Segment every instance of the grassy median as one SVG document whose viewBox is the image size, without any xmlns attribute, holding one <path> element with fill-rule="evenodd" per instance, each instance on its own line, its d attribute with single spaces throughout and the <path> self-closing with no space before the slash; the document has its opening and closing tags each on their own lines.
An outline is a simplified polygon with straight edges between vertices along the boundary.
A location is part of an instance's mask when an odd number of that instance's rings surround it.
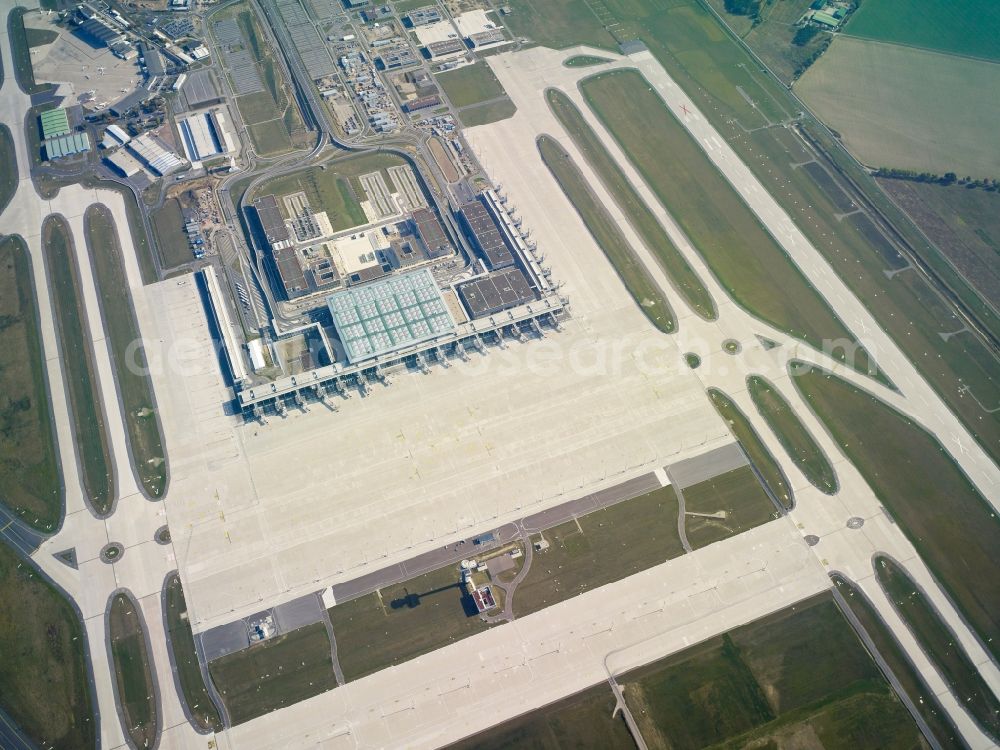
<svg viewBox="0 0 1000 750">
<path fill-rule="evenodd" d="M 6 20 L 9 40 L 14 66 L 14 75 L 18 86 L 27 94 L 36 94 L 45 92 L 54 87 L 50 83 L 40 84 L 36 83 L 30 56 L 30 47 L 23 17 L 29 11 L 25 8 L 18 7 L 13 9 Z M 4 73 L 9 74 L 9 70 Z"/>
<path fill-rule="evenodd" d="M 800 363 L 793 365 L 794 382 L 841 447 L 926 562 L 996 658 L 1000 656 L 1000 586 L 996 554 L 1000 533 L 1000 520 L 987 500 L 978 492 L 937 439 L 906 417 L 876 398 L 828 372 Z"/>
<path fill-rule="evenodd" d="M 5 209 L 16 192 L 19 181 L 19 175 L 16 165 L 16 156 L 12 134 L 6 125 L 0 124 L 0 159 L 4 165 L 12 165 L 0 171 L 0 214 Z"/>
<path fill-rule="evenodd" d="M 603 750 L 636 750 L 636 745 L 621 714 L 613 715 L 617 700 L 606 682 L 506 722 L 449 746 L 447 750 L 510 750 L 517 748 L 536 750 L 559 750 L 573 748 L 599 748 Z"/>
<path fill-rule="evenodd" d="M 5 543 L 0 544 L 0 614 L 0 706 L 29 738 L 41 748 L 92 748 L 96 746 L 96 727 L 87 679 L 88 666 L 85 655 L 85 635 L 82 623 L 66 597 L 17 556 Z"/>
<path fill-rule="evenodd" d="M 933 605 L 901 567 L 886 557 L 875 557 L 874 564 L 876 577 L 901 617 L 912 631 L 917 641 L 945 680 L 956 699 L 974 719 L 981 729 L 995 741 L 1000 741 L 1000 703 L 969 658 L 952 631 L 939 616 Z"/>
<path fill-rule="evenodd" d="M 121 398 L 134 467 L 144 489 L 152 497 L 160 496 L 166 484 L 166 466 L 162 441 L 153 398 L 150 378 L 145 372 L 145 358 L 141 348 L 134 349 L 140 338 L 115 226 L 109 212 L 101 206 L 90 206 L 85 215 L 86 235 L 101 302 L 102 317 L 112 352 L 117 384 Z"/>
<path fill-rule="evenodd" d="M 620 677 L 626 700 L 648 746 L 685 750 L 712 746 L 721 748 L 818 746 L 832 750 L 876 747 L 903 750 L 921 746 L 921 734 L 827 593 L 780 611 Z"/>
<path fill-rule="evenodd" d="M 648 248 L 661 265 L 672 285 L 694 311 L 704 319 L 713 320 L 718 316 L 714 301 L 701 280 L 669 238 L 662 226 L 573 103 L 564 93 L 551 88 L 546 94 L 550 108 L 597 175 Z"/>
<path fill-rule="evenodd" d="M 166 582 L 166 615 L 168 635 L 183 699 L 199 727 L 207 731 L 220 731 L 223 725 L 221 717 L 207 690 L 201 670 L 187 611 L 186 603 L 180 578 L 176 573 Z"/>
<path fill-rule="evenodd" d="M 209 668 L 212 679 L 226 706 L 232 723 L 236 725 L 319 694 L 336 686 L 332 665 L 331 645 L 324 624 L 316 623 L 276 637 L 211 662 Z"/>
<path fill-rule="evenodd" d="M 719 414 L 727 424 L 747 455 L 752 465 L 760 474 L 774 497 L 786 508 L 791 509 L 793 502 L 793 497 L 791 487 L 779 465 L 766 447 L 745 415 L 727 395 L 717 389 L 711 388 L 708 392 L 711 401 Z"/>
<path fill-rule="evenodd" d="M 911 700 L 937 740 L 945 747 L 966 747 L 960 735 L 934 694 L 928 687 L 878 613 L 861 590 L 840 575 L 834 574 L 830 577 L 850 609 L 874 644 L 880 656 L 884 659 L 906 694 Z"/>
<path fill-rule="evenodd" d="M 763 377 L 752 375 L 747 380 L 748 390 L 760 414 L 768 424 L 789 456 L 799 467 L 810 483 L 826 494 L 835 494 L 839 488 L 838 480 L 835 472 L 822 450 L 782 395 Z"/>
<path fill-rule="evenodd" d="M 111 642 L 111 651 L 118 697 L 125 724 L 124 728 L 136 747 L 151 747 L 156 740 L 159 721 L 153 683 L 152 665 L 146 647 L 145 633 L 138 605 L 129 595 L 117 594 L 113 600 L 108 617 L 108 636 Z"/>
<path fill-rule="evenodd" d="M 465 609 L 465 591 L 460 582 L 459 565 L 453 564 L 395 585 L 388 586 L 365 596 L 339 604 L 328 610 L 338 644 L 338 658 L 346 680 L 351 681 L 420 656 L 487 629 L 487 625 L 477 616 Z"/>
<path fill-rule="evenodd" d="M 767 522 L 775 516 L 776 509 L 750 467 L 744 466 L 683 489 L 685 504 L 685 532 L 692 549 L 699 549 L 715 542 L 731 537 Z M 720 512 L 725 514 L 721 517 L 709 517 Z M 694 513 L 699 513 L 707 515 L 690 515 Z"/>
<path fill-rule="evenodd" d="M 0 498 L 9 509 L 29 525 L 42 531 L 53 531 L 60 522 L 63 514 L 64 496 L 52 422 L 38 318 L 38 311 L 28 250 L 20 237 L 10 236 L 0 241 L 0 485 L 3 489 Z"/>
<path fill-rule="evenodd" d="M 523 616 L 607 584 L 617 581 L 684 554 L 677 529 L 679 507 L 674 489 L 668 485 L 643 495 L 588 514 L 545 531 L 540 535 L 550 544 L 547 550 L 536 552 L 529 572 L 513 595 L 513 611 L 517 617 Z"/>
<path fill-rule="evenodd" d="M 101 404 L 92 344 L 92 335 L 85 317 L 77 257 L 70 231 L 63 218 L 49 217 L 42 226 L 43 247 L 60 348 L 61 360 L 68 392 L 75 439 L 84 489 L 91 504 L 98 513 L 108 513 L 112 504 L 113 475 L 104 415 Z"/>
<path fill-rule="evenodd" d="M 717 168 L 638 72 L 626 70 L 603 74 L 585 81 L 580 87 L 590 105 L 732 297 L 750 313 L 821 350 L 844 354 L 840 349 L 832 349 L 830 342 L 855 342 L 854 336 L 841 322 Z M 863 350 L 856 353 L 853 364 L 866 373 L 873 365 Z"/>
<path fill-rule="evenodd" d="M 538 148 L 543 161 L 576 211 L 596 243 L 604 253 L 634 300 L 653 325 L 662 332 L 669 333 L 676 329 L 676 320 L 669 304 L 641 260 L 625 238 L 605 207 L 601 204 L 587 184 L 578 167 L 557 141 L 543 134 L 538 140 Z"/>
<path fill-rule="evenodd" d="M 938 334 L 959 331 L 964 325 L 936 287 L 922 273 L 909 271 L 887 278 L 883 272 L 888 268 L 885 238 L 873 237 L 869 223 L 856 216 L 845 218 L 841 197 L 815 180 L 816 170 L 804 168 L 806 162 L 825 160 L 797 136 L 798 131 L 828 154 L 839 179 L 849 178 L 942 281 L 996 336 L 1000 329 L 1000 319 L 936 249 L 928 243 L 905 214 L 879 188 L 872 177 L 846 153 L 838 141 L 807 114 L 788 127 L 765 127 L 794 117 L 801 108 L 784 86 L 771 79 L 733 36 L 727 32 L 704 2 L 659 3 L 650 0 L 604 5 L 618 35 L 641 39 L 680 87 L 729 144 L 912 361 L 996 461 L 1000 456 L 1000 411 L 989 411 L 1000 404 L 1000 363 L 981 338 L 968 332 L 944 339 Z M 579 0 L 551 0 L 545 3 L 511 0 L 515 12 L 504 21 L 513 31 L 547 46 L 562 47 L 584 42 L 614 50 L 616 41 L 602 24 Z M 662 152 L 655 162 L 670 164 Z"/>
</svg>

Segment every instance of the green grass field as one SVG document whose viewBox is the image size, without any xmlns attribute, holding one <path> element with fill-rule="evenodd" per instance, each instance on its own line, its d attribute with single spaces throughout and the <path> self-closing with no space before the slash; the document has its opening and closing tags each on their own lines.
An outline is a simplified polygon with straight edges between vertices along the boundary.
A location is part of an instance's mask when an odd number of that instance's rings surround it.
<svg viewBox="0 0 1000 750">
<path fill-rule="evenodd" d="M 1000 175 L 1000 149 L 993 147 L 991 123 L 1000 118 L 1000 97 L 983 97 L 980 92 L 1000 90 L 1000 65 L 857 38 L 839 37 L 796 84 L 795 91 L 819 117 L 842 136 L 845 145 L 861 162 L 874 167 L 892 167 L 939 174 L 950 172 L 990 178 Z"/>
<path fill-rule="evenodd" d="M 454 107 L 460 108 L 478 104 L 506 96 L 505 91 L 487 63 L 482 60 L 471 65 L 463 66 L 454 70 L 444 72 L 437 75 L 437 81 Z"/>
<path fill-rule="evenodd" d="M 192 261 L 193 255 L 184 228 L 184 220 L 180 204 L 176 199 L 169 199 L 164 202 L 163 206 L 150 214 L 150 218 L 157 236 L 157 245 L 159 249 L 161 266 L 165 271 Z"/>
<path fill-rule="evenodd" d="M 216 21 L 228 17 L 237 21 L 265 87 L 263 91 L 240 96 L 236 100 L 241 115 L 248 129 L 255 151 L 263 156 L 273 156 L 291 151 L 297 145 L 293 133 L 303 129 L 302 119 L 276 64 L 273 51 L 265 44 L 255 15 L 246 3 L 238 3 L 213 16 Z"/>
<path fill-rule="evenodd" d="M 546 94 L 550 108 L 604 185 L 662 267 L 675 289 L 684 299 L 696 314 L 710 320 L 718 317 L 714 301 L 701 280 L 669 238 L 660 223 L 569 98 L 561 92 L 553 89 Z"/>
<path fill-rule="evenodd" d="M 842 31 L 847 35 L 930 49 L 942 52 L 1000 61 L 1000 7 L 992 0 L 964 0 L 958 4 L 951 0 L 864 0 Z"/>
<path fill-rule="evenodd" d="M 38 747 L 69 748 L 95 748 L 97 743 L 96 729 L 87 678 L 85 630 L 76 613 L 65 596 L 42 578 L 4 543 L 0 545 L 0 615 L 0 706 Z"/>
<path fill-rule="evenodd" d="M 741 445 L 748 456 L 752 464 L 760 474 L 773 495 L 787 508 L 791 509 L 793 502 L 791 487 L 779 465 L 761 441 L 754 428 L 744 414 L 727 395 L 714 388 L 708 391 L 709 398 L 717 411 Z"/>
<path fill-rule="evenodd" d="M 132 351 L 132 345 L 140 338 L 123 265 L 121 250 L 113 220 L 104 207 L 91 206 L 85 214 L 87 240 L 99 293 L 105 328 L 111 349 L 117 384 L 124 412 L 126 426 L 131 448 L 130 454 L 137 476 L 146 492 L 153 498 L 160 496 L 166 486 L 167 472 L 164 450 L 148 375 L 144 373 L 145 359 L 141 351 Z"/>
<path fill-rule="evenodd" d="M 652 92 L 644 78 L 633 70 L 605 74 L 585 81 L 581 87 L 596 115 L 601 119 L 735 301 L 756 316 L 820 349 L 831 340 L 854 341 L 852 335 L 817 293 L 684 128 L 675 119 L 658 95 Z M 866 372 L 869 364 L 862 355 L 856 362 Z M 671 154 L 670 160 L 663 159 L 662 154 Z"/>
<path fill-rule="evenodd" d="M 601 684 L 535 711 L 507 721 L 500 725 L 448 746 L 448 750 L 513 750 L 518 747 L 527 750 L 567 750 L 571 748 L 599 748 L 603 750 L 635 750 L 636 745 L 622 717 L 611 718 L 616 700 L 607 684 Z"/>
<path fill-rule="evenodd" d="M 26 28 L 26 39 L 29 47 L 43 46 L 54 42 L 59 36 L 58 32 L 50 29 Z"/>
<path fill-rule="evenodd" d="M 973 287 L 996 307 L 1000 308 L 1000 265 L 996 262 L 1000 256 L 1000 193 L 968 188 L 958 185 L 949 186 L 892 179 L 880 179 L 879 183 L 941 250 Z"/>
<path fill-rule="evenodd" d="M 782 129 L 779 134 L 771 130 L 755 132 L 751 138 L 734 142 L 754 149 L 754 157 L 747 162 L 762 181 L 779 199 L 792 189 L 797 204 L 788 207 L 800 226 L 916 365 L 954 411 L 960 415 L 988 452 L 1000 457 L 1000 412 L 990 414 L 958 389 L 961 383 L 988 409 L 1000 405 L 1000 363 L 975 335 L 965 334 L 942 340 L 940 333 L 957 331 L 965 325 L 923 275 L 907 271 L 887 280 L 885 270 L 902 267 L 897 255 L 883 243 L 875 245 L 864 230 L 872 224 L 859 222 L 860 214 L 839 222 L 835 217 L 840 202 L 846 197 L 839 188 L 822 184 L 803 168 L 779 173 L 778 167 L 789 162 L 798 163 L 815 158 L 791 132 Z M 946 278 L 960 284 L 949 264 L 923 243 L 920 256 Z M 994 320 L 980 304 L 979 311 L 985 314 L 987 323 Z M 899 213 L 893 204 L 883 206 L 886 211 Z M 967 302 L 975 308 L 976 300 L 966 297 Z M 859 174 L 854 179 L 871 179 Z M 890 204 L 884 194 L 881 203 Z"/>
<path fill-rule="evenodd" d="M 683 489 L 686 513 L 714 513 L 725 510 L 726 517 L 722 519 L 685 515 L 685 532 L 692 549 L 699 549 L 715 542 L 731 537 L 772 520 L 776 513 L 775 508 L 750 467 L 744 466 Z"/>
<path fill-rule="evenodd" d="M 11 166 L 0 171 L 0 214 L 4 210 L 16 192 L 19 180 L 19 176 L 16 167 Z M 5 165 L 16 165 L 13 139 L 9 129 L 6 125 L 0 124 L 0 158 Z"/>
<path fill-rule="evenodd" d="M 959 734 L 947 714 L 942 708 L 933 692 L 928 689 L 924 681 L 878 613 L 860 590 L 841 576 L 834 574 L 830 577 L 849 608 L 858 619 L 866 633 L 901 685 L 903 690 L 910 698 L 934 735 L 943 747 L 964 747 Z"/>
<path fill-rule="evenodd" d="M 642 571 L 683 554 L 683 549 L 677 532 L 678 502 L 672 487 L 668 486 L 594 512 L 545 531 L 542 535 L 550 544 L 549 548 L 536 554 L 529 572 L 513 595 L 513 612 L 518 618 L 588 591 Z"/>
<path fill-rule="evenodd" d="M 595 242 L 602 250 L 636 303 L 652 324 L 661 332 L 670 333 L 676 329 L 676 319 L 670 305 L 636 253 L 625 238 L 607 210 L 594 194 L 577 166 L 557 141 L 548 136 L 541 136 L 537 143 L 541 158 L 587 228 Z"/>
<path fill-rule="evenodd" d="M 159 720 L 153 686 L 152 668 L 147 651 L 142 620 L 137 605 L 128 595 L 120 594 L 114 598 L 108 617 L 108 630 L 118 698 L 124 718 L 123 729 L 137 747 L 151 747 L 157 737 Z"/>
<path fill-rule="evenodd" d="M 1000 536 L 1000 520 L 935 438 L 884 403 L 844 381 L 821 370 L 796 365 L 795 384 L 917 550 L 995 657 L 1000 653 L 1000 612 L 994 604 L 1000 600 L 1000 583 L 995 554 Z"/>
<path fill-rule="evenodd" d="M 251 125 L 247 128 L 254 146 L 255 152 L 263 156 L 272 156 L 287 152 L 291 147 L 287 129 L 281 119 L 276 119 Z"/>
<path fill-rule="evenodd" d="M 824 594 L 739 628 L 619 678 L 631 711 L 648 746 L 681 750 L 708 747 L 822 747 L 832 750 L 862 747 L 905 748 L 922 747 L 918 730 L 829 596 Z"/>
<path fill-rule="evenodd" d="M 83 485 L 92 506 L 100 514 L 109 512 L 112 502 L 112 469 L 103 413 L 98 390 L 91 334 L 83 313 L 78 264 L 68 227 L 62 219 L 49 218 L 42 227 L 43 247 L 54 309 L 62 362 L 73 422 L 73 429 Z"/>
<path fill-rule="evenodd" d="M 568 67 L 590 67 L 609 63 L 611 59 L 602 57 L 589 55 L 576 55 L 565 60 L 563 64 Z"/>
<path fill-rule="evenodd" d="M 211 662 L 209 668 L 212 679 L 226 706 L 232 723 L 236 725 L 278 709 L 309 698 L 336 687 L 332 666 L 331 646 L 324 624 L 316 623 L 269 640 Z"/>
<path fill-rule="evenodd" d="M 392 184 L 385 170 L 389 167 L 406 164 L 401 158 L 391 154 L 375 153 L 339 159 L 266 181 L 254 190 L 251 199 L 270 194 L 276 195 L 281 206 L 281 196 L 304 191 L 311 205 L 316 210 L 325 210 L 334 229 L 341 230 L 364 224 L 366 217 L 360 205 L 365 196 L 359 184 L 355 187 L 359 175 L 381 170 L 388 186 Z"/>
<path fill-rule="evenodd" d="M 836 474 L 827 457 L 785 399 L 767 380 L 759 376 L 750 376 L 747 380 L 748 390 L 760 414 L 768 424 L 782 445 L 788 455 L 800 468 L 811 484 L 826 494 L 833 494 L 838 491 L 839 485 Z"/>
<path fill-rule="evenodd" d="M 933 605 L 902 568 L 888 558 L 876 557 L 873 562 L 878 581 L 928 657 L 937 668 L 958 701 L 972 716 L 981 729 L 995 741 L 1000 741 L 1000 703 L 965 652 L 948 626 L 939 617 Z"/>
<path fill-rule="evenodd" d="M 691 0 L 673 0 L 666 4 L 645 0 L 605 5 L 623 35 L 640 37 L 651 51 L 824 256 L 995 459 L 1000 457 L 1000 412 L 987 413 L 956 387 L 959 382 L 989 408 L 996 405 L 994 396 L 1000 389 L 997 358 L 975 337 L 964 335 L 943 340 L 938 334 L 962 328 L 948 305 L 921 274 L 904 273 L 887 280 L 883 253 L 855 221 L 836 218 L 843 211 L 800 164 L 817 158 L 789 129 L 759 127 L 792 116 L 799 108 L 781 85 L 761 73 L 751 57 L 702 4 Z M 807 117 L 799 122 L 799 129 L 818 144 L 913 247 L 917 249 L 957 296 L 996 332 L 1000 330 L 1000 321 L 926 241 L 902 212 L 882 192 L 874 182 L 813 119 Z M 581 0 L 546 2 L 520 0 L 507 22 L 517 33 L 556 48 L 587 41 L 611 48 L 615 41 Z M 520 11 L 531 5 L 534 15 Z"/>
<path fill-rule="evenodd" d="M 6 20 L 14 65 L 14 75 L 18 85 L 25 93 L 32 94 L 42 93 L 54 87 L 51 83 L 36 83 L 31 62 L 28 36 L 23 21 L 23 16 L 28 11 L 24 8 L 19 7 L 12 10 Z"/>
<path fill-rule="evenodd" d="M 206 731 L 220 731 L 223 724 L 219 712 L 208 693 L 202 674 L 188 617 L 185 598 L 179 576 L 175 574 L 166 582 L 166 617 L 169 641 L 179 682 L 181 686 L 182 698 L 199 726 Z"/>
<path fill-rule="evenodd" d="M 761 9 L 762 23 L 756 24 L 747 34 L 741 34 L 742 38 L 764 62 L 784 83 L 790 83 L 809 65 L 811 58 L 822 53 L 833 38 L 831 34 L 821 31 L 806 43 L 801 46 L 791 43 L 800 27 L 794 25 L 810 7 L 810 0 L 781 0 L 781 2 L 769 3 Z M 734 17 L 726 16 L 727 22 Z"/>
<path fill-rule="evenodd" d="M 9 236 L 0 241 L 0 485 L 3 489 L 0 499 L 6 507 L 33 528 L 50 533 L 60 523 L 63 513 L 64 495 L 50 414 L 50 407 L 38 319 L 39 313 L 34 288 L 28 249 L 20 237 Z"/>
<path fill-rule="evenodd" d="M 561 48 L 577 44 L 586 44 L 618 51 L 613 38 L 600 26 L 585 0 L 509 0 L 508 4 L 515 12 L 504 18 L 504 22 L 517 37 L 526 37 L 544 46 Z"/>
<path fill-rule="evenodd" d="M 792 43 L 800 27 L 795 24 L 811 6 L 811 0 L 781 0 L 762 4 L 758 22 L 752 21 L 749 16 L 729 14 L 726 10 L 724 0 L 707 0 L 733 30 L 763 61 L 781 80 L 787 83 L 795 79 L 802 68 L 807 67 L 810 60 L 829 44 L 834 36 L 825 32 L 820 32 L 802 46 Z"/>
<path fill-rule="evenodd" d="M 464 590 L 461 585 L 459 568 L 457 563 L 338 605 L 328 610 L 338 646 L 338 658 L 346 680 L 351 681 L 428 653 L 489 628 L 478 616 L 469 616 L 463 605 Z"/>
<path fill-rule="evenodd" d="M 458 114 L 463 124 L 467 127 L 472 127 L 491 123 L 510 118 L 516 113 L 516 106 L 510 99 L 500 99 L 502 100 L 489 102 L 464 108 Z"/>
</svg>

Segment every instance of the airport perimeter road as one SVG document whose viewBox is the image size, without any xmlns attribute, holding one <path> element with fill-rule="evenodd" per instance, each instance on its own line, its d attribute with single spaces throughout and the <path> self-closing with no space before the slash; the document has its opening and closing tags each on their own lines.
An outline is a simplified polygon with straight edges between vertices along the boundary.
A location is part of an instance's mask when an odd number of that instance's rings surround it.
<svg viewBox="0 0 1000 750">
<path fill-rule="evenodd" d="M 333 597 L 337 603 L 345 602 L 459 561 L 519 539 L 525 531 L 530 533 L 547 529 L 586 514 L 644 494 L 663 485 L 654 473 L 647 473 L 630 480 L 526 517 L 520 521 L 507 524 L 493 531 L 497 541 L 479 545 L 474 541 L 485 534 L 479 534 L 363 576 L 332 586 Z"/>
</svg>

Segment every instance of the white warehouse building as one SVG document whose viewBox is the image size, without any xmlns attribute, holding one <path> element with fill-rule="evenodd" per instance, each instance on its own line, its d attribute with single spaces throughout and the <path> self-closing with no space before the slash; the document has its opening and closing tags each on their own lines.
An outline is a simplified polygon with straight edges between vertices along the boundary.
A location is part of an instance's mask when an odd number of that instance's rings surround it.
<svg viewBox="0 0 1000 750">
<path fill-rule="evenodd" d="M 236 151 L 233 138 L 226 128 L 226 118 L 221 110 L 191 114 L 178 123 L 184 150 L 188 160 L 193 163 Z"/>
</svg>

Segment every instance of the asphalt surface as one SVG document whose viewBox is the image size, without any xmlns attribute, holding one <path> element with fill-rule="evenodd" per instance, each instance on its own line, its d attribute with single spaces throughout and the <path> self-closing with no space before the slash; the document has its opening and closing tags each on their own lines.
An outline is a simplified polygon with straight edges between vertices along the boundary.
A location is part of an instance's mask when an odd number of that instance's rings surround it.
<svg viewBox="0 0 1000 750">
<path fill-rule="evenodd" d="M 24 735 L 16 724 L 6 712 L 0 709 L 0 748 L 7 750 L 33 750 L 36 746 Z"/>
<path fill-rule="evenodd" d="M 683 489 L 748 464 L 746 458 L 738 444 L 734 442 L 707 452 L 698 456 L 672 464 L 669 468 L 669 473 L 672 483 L 677 487 Z"/>
<path fill-rule="evenodd" d="M 26 557 L 30 557 L 38 548 L 46 538 L 40 533 L 28 527 L 5 507 L 0 504 L 0 534 L 7 543 Z"/>
<path fill-rule="evenodd" d="M 314 623 L 323 621 L 325 613 L 320 597 L 316 593 L 311 593 L 237 621 L 225 624 L 197 634 L 206 663 L 221 657 L 247 648 L 250 644 L 246 623 L 269 615 L 273 617 L 278 634 L 289 632 Z"/>
</svg>

